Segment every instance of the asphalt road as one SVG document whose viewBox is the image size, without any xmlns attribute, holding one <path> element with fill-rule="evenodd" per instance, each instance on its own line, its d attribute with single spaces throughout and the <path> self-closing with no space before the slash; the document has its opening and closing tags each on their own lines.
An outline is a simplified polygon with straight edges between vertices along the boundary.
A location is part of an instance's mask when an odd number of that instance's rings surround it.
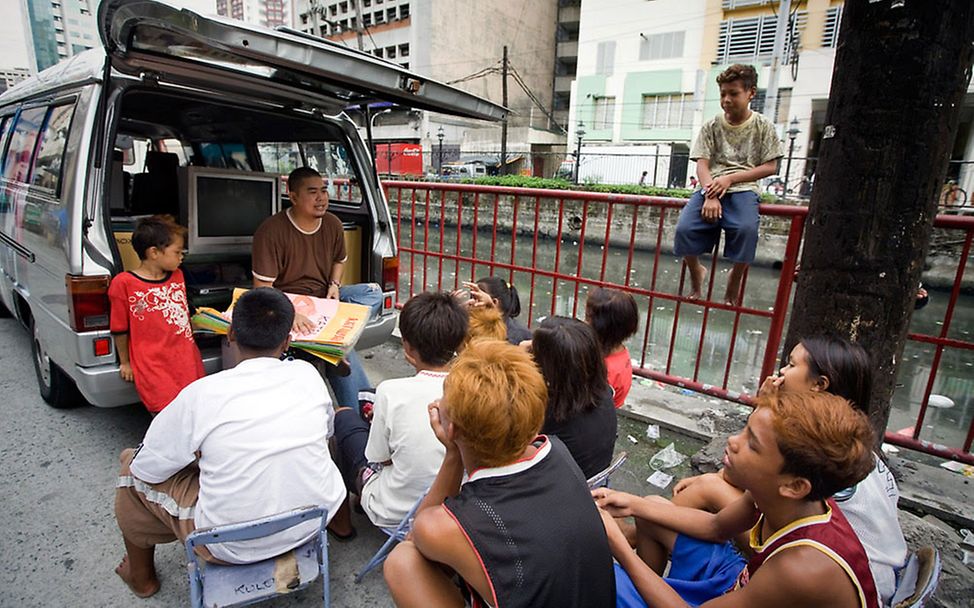
<svg viewBox="0 0 974 608">
<path fill-rule="evenodd" d="M 3 481 L 0 502 L 0 528 L 9 531 L 0 536 L 0 607 L 153 607 L 187 605 L 189 596 L 182 547 L 176 543 L 157 547 L 156 560 L 162 587 L 157 595 L 144 601 L 136 598 L 113 572 L 124 551 L 113 513 L 114 483 L 118 468 L 118 453 L 125 447 L 138 445 L 151 419 L 141 405 L 104 409 L 87 406 L 69 410 L 55 410 L 44 403 L 38 394 L 27 332 L 13 319 L 0 319 L 0 466 Z M 329 549 L 333 606 L 385 606 L 392 605 L 380 572 L 374 572 L 360 585 L 353 585 L 354 573 L 384 541 L 384 535 L 370 526 L 363 515 L 353 514 L 359 537 L 348 543 L 331 542 Z M 321 585 L 317 583 L 292 597 L 263 606 L 321 606 Z M 405 364 L 381 362 L 401 376 Z M 366 364 L 373 364 L 378 357 L 369 357 Z"/>
</svg>

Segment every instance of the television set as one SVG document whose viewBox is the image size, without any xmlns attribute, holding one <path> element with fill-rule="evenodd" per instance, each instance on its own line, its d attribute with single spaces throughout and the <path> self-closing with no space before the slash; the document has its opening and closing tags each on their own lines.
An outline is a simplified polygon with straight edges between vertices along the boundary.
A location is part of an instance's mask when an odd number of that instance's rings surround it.
<svg viewBox="0 0 974 608">
<path fill-rule="evenodd" d="M 190 255 L 203 254 L 250 253 L 254 234 L 262 222 L 280 209 L 280 175 L 201 167 L 187 167 L 186 172 L 188 247 Z"/>
</svg>

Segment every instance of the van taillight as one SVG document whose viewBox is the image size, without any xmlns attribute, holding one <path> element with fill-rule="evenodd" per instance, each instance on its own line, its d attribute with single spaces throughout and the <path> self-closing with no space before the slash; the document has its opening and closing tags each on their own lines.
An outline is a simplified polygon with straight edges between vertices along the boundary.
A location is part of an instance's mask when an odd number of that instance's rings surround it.
<svg viewBox="0 0 974 608">
<path fill-rule="evenodd" d="M 66 275 L 65 279 L 69 305 L 69 315 L 73 329 L 79 332 L 109 329 L 110 309 L 108 293 L 110 277 L 106 275 L 92 276 L 84 276 Z"/>
<path fill-rule="evenodd" d="M 398 287 L 399 263 L 398 257 L 383 257 L 382 286 L 383 291 L 396 291 Z"/>
</svg>

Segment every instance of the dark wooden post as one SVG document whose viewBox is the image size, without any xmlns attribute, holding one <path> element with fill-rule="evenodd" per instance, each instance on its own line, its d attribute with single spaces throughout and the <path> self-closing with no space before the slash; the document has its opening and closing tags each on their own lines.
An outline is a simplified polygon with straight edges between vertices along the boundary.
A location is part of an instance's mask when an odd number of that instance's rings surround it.
<svg viewBox="0 0 974 608">
<path fill-rule="evenodd" d="M 885 432 L 897 369 L 901 358 L 936 211 L 937 197 L 944 180 L 974 59 L 974 3 L 969 0 L 856 0 L 845 2 L 817 175 L 808 218 L 795 302 L 784 346 L 784 357 L 801 337 L 825 333 L 839 334 L 863 345 L 873 358 L 875 376 L 870 410 L 875 430 Z"/>
</svg>

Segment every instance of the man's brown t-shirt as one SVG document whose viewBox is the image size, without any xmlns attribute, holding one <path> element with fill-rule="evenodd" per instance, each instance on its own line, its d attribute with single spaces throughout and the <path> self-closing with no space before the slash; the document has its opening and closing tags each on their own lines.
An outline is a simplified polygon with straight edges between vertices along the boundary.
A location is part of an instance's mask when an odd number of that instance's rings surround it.
<svg viewBox="0 0 974 608">
<path fill-rule="evenodd" d="M 287 211 L 282 211 L 264 221 L 255 232 L 253 243 L 252 270 L 255 278 L 273 283 L 275 288 L 288 293 L 326 297 L 333 265 L 344 262 L 347 258 L 342 224 L 338 217 L 330 213 L 325 214 L 318 229 L 310 234 L 301 230 L 292 221 Z"/>
</svg>

